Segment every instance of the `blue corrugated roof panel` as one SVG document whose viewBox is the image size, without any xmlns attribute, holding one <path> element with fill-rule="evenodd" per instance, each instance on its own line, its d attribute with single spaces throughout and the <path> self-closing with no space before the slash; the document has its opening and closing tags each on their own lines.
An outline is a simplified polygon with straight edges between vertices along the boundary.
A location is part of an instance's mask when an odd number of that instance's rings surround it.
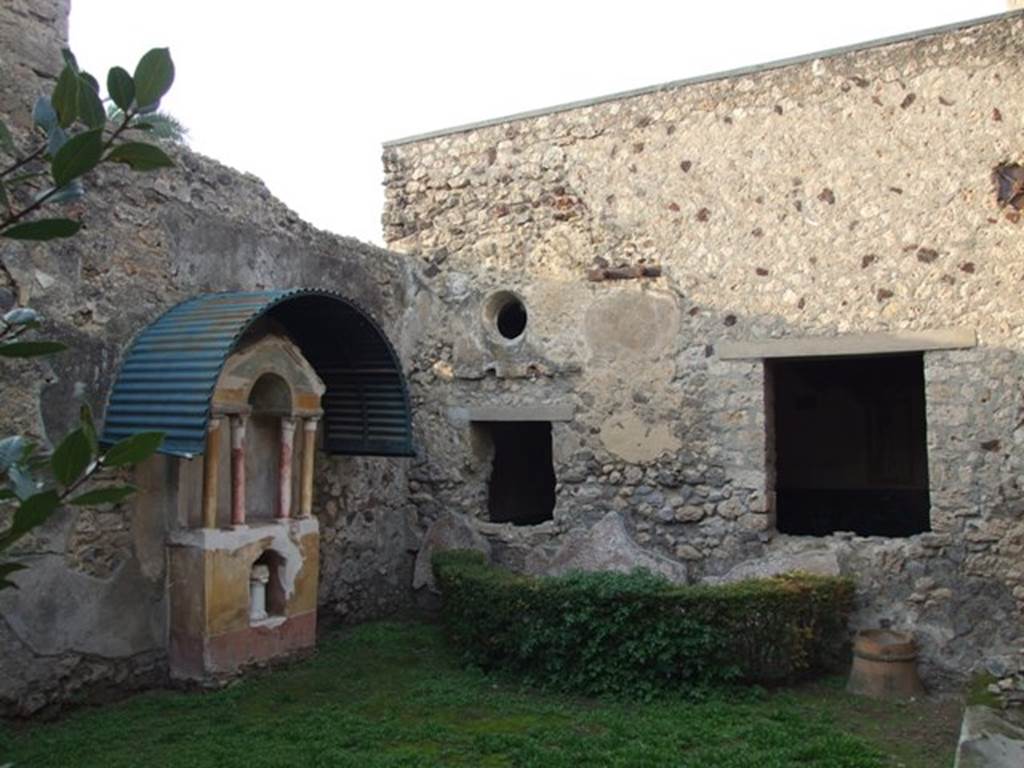
<svg viewBox="0 0 1024 768">
<path fill-rule="evenodd" d="M 285 328 L 327 386 L 323 401 L 326 451 L 339 454 L 413 456 L 411 417 L 407 387 L 397 355 L 381 329 L 358 305 L 334 292 L 309 289 L 203 294 L 178 304 L 142 331 L 129 347 L 110 393 L 101 440 L 107 445 L 140 431 L 162 431 L 166 434 L 161 453 L 190 458 L 203 453 L 212 394 L 223 365 L 247 329 L 261 316 L 270 314 Z"/>
</svg>

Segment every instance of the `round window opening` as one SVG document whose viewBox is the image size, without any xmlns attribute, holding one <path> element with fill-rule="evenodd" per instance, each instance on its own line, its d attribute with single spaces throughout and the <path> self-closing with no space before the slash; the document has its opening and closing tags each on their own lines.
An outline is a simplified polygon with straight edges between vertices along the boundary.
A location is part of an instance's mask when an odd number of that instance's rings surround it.
<svg viewBox="0 0 1024 768">
<path fill-rule="evenodd" d="M 517 299 L 510 302 L 501 308 L 497 317 L 497 328 L 503 337 L 510 340 L 519 337 L 524 332 L 527 321 L 526 307 Z"/>
<path fill-rule="evenodd" d="M 513 293 L 508 291 L 501 291 L 490 296 L 485 306 L 485 320 L 504 339 L 510 341 L 519 339 L 525 331 L 528 317 L 526 308 L 521 299 Z"/>
</svg>

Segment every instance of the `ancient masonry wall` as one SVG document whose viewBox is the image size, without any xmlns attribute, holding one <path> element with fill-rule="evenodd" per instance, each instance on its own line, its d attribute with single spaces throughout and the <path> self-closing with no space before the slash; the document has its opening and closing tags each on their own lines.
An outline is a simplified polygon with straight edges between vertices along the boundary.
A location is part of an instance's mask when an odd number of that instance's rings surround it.
<svg viewBox="0 0 1024 768">
<path fill-rule="evenodd" d="M 70 350 L 42 364 L 4 363 L 0 384 L 2 434 L 30 432 L 45 442 L 59 438 L 75 420 L 79 403 L 85 401 L 100 414 L 119 359 L 133 335 L 173 304 L 200 291 L 320 286 L 344 293 L 368 309 L 399 348 L 410 281 L 405 259 L 377 248 L 314 230 L 273 197 L 260 181 L 183 149 L 174 149 L 178 167 L 150 176 L 111 171 L 92 183 L 77 210 L 87 225 L 80 235 L 54 246 L 0 243 L 0 311 L 20 299 L 48 318 L 43 336 L 68 342 Z M 19 548 L 30 568 L 18 577 L 23 588 L 0 594 L 0 712 L 25 714 L 104 685 L 121 689 L 161 680 L 166 672 L 165 521 L 139 514 L 128 504 L 112 509 L 66 510 Z M 321 620 L 348 619 L 388 612 L 407 599 L 412 562 L 408 553 L 405 460 L 333 458 L 321 455 L 316 487 L 322 546 L 320 588 Z M 34 98 L 52 89 L 67 28 L 67 0 L 13 1 L 0 6 L 0 115 L 25 140 Z"/>
<path fill-rule="evenodd" d="M 556 406 L 574 415 L 553 425 L 557 499 L 553 522 L 529 529 L 481 525 L 500 559 L 527 568 L 552 568 L 548 554 L 616 511 L 638 544 L 702 579 L 807 565 L 852 574 L 859 584 L 859 625 L 884 621 L 913 630 L 923 643 L 929 680 L 937 683 L 984 663 L 998 672 L 1013 664 L 1024 637 L 1024 399 L 1022 389 L 1024 234 L 1016 213 L 997 207 L 990 175 L 1001 160 L 1024 160 L 1024 92 L 1021 88 L 1024 18 L 1010 14 L 989 22 L 728 78 L 715 79 L 389 145 L 384 149 L 387 201 L 383 222 L 389 247 L 420 258 L 427 277 L 416 307 L 422 332 L 411 365 L 419 433 L 425 437 L 425 454 L 409 473 L 409 489 L 424 528 L 449 509 L 483 517 L 490 461 L 456 408 Z M 950 328 L 977 332 L 976 347 L 924 353 L 932 532 L 907 538 L 780 536 L 770 515 L 763 363 L 722 359 L 719 347 L 725 342 Z M 501 344 L 484 318 L 485 297 L 501 288 L 519 293 L 529 313 L 524 342 Z M 588 272 L 616 265 L 661 267 L 661 277 L 592 282 Z"/>
</svg>

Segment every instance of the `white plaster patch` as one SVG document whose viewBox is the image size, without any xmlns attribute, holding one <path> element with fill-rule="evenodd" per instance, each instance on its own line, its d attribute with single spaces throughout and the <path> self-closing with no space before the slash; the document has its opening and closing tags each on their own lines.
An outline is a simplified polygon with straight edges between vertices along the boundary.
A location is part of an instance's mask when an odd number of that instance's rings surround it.
<svg viewBox="0 0 1024 768">
<path fill-rule="evenodd" d="M 641 292 L 624 290 L 600 298 L 587 307 L 583 326 L 584 338 L 594 361 L 630 361 L 640 359 L 655 360 L 674 350 L 678 335 L 679 311 L 675 299 L 668 295 L 645 291 Z"/>
<path fill-rule="evenodd" d="M 602 442 L 609 451 L 629 462 L 641 462 L 654 460 L 664 453 L 673 453 L 681 448 L 681 441 L 672 433 L 670 425 L 666 423 L 652 424 L 643 420 L 633 411 L 613 416 L 605 421 L 601 426 L 600 435 Z"/>
<path fill-rule="evenodd" d="M 285 566 L 280 575 L 281 584 L 287 599 L 291 598 L 294 593 L 295 580 L 304 563 L 303 552 L 298 542 L 306 535 L 318 532 L 319 528 L 318 520 L 314 517 L 262 523 L 229 529 L 187 529 L 170 532 L 169 540 L 172 545 L 193 547 L 205 550 L 220 550 L 235 551 L 254 542 L 269 540 L 268 549 L 273 549 L 285 559 Z"/>
</svg>

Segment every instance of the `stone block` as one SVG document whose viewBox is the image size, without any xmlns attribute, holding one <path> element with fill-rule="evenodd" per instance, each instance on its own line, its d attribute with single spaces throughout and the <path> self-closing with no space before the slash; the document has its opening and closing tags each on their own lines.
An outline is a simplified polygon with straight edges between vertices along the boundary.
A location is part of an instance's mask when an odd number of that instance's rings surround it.
<svg viewBox="0 0 1024 768">
<path fill-rule="evenodd" d="M 724 574 L 705 578 L 704 583 L 728 583 L 753 578 L 763 578 L 793 572 L 803 572 L 816 575 L 831 576 L 840 576 L 840 567 L 836 552 L 826 543 L 813 542 L 806 544 L 777 540 L 766 548 L 763 555 L 757 559 L 739 563 Z"/>
<path fill-rule="evenodd" d="M 610 512 L 590 529 L 575 529 L 563 536 L 561 545 L 551 558 L 534 557 L 527 564 L 532 573 L 558 575 L 572 570 L 629 572 L 638 568 L 644 568 L 661 575 L 677 583 L 686 583 L 688 579 L 687 569 L 684 564 L 645 549 L 633 540 L 626 529 L 622 516 L 615 512 Z"/>
<path fill-rule="evenodd" d="M 437 552 L 455 549 L 469 549 L 481 552 L 489 558 L 492 550 L 490 544 L 472 519 L 464 515 L 452 512 L 445 512 L 428 529 L 420 545 L 415 561 L 412 584 L 412 589 L 420 589 L 425 586 L 432 591 L 437 591 L 431 561 L 432 556 Z"/>
</svg>

